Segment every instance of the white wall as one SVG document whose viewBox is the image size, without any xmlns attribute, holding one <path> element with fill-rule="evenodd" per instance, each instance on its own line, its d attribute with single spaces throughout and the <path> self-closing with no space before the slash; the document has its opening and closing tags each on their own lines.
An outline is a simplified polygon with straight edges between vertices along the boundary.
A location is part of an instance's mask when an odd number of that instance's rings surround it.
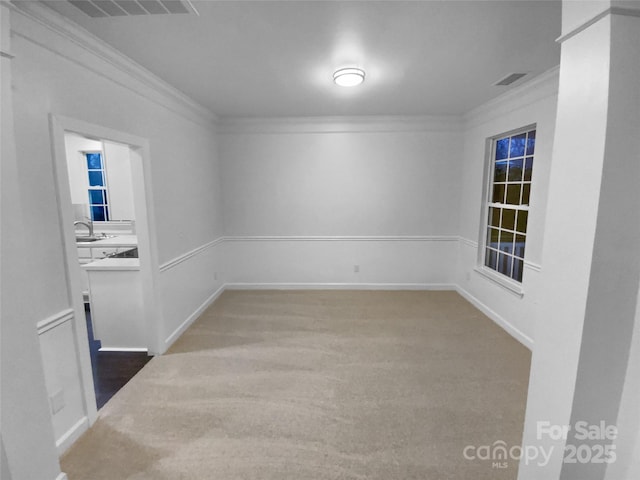
<svg viewBox="0 0 640 480">
<path fill-rule="evenodd" d="M 45 453 L 31 464 L 16 448 L 30 439 L 31 430 L 5 430 L 3 416 L 3 439 L 9 460 L 30 473 L 25 478 L 51 478 L 56 463 L 47 447 L 49 436 L 47 396 L 63 389 L 66 406 L 53 419 L 56 440 L 64 442 L 73 437 L 84 416 L 79 400 L 79 373 L 69 365 L 68 352 L 74 352 L 69 303 L 62 246 L 51 238 L 61 238 L 52 167 L 48 115 L 55 113 L 131 133 L 149 140 L 153 194 L 161 287 L 162 339 L 167 347 L 219 293 L 223 281 L 236 285 L 303 285 L 443 287 L 458 284 L 460 291 L 526 343 L 533 346 L 535 318 L 530 313 L 538 301 L 545 266 L 541 253 L 557 96 L 557 75 L 554 71 L 468 114 L 464 128 L 451 118 L 433 118 L 418 122 L 381 120 L 372 123 L 292 120 L 225 125 L 225 132 L 215 137 L 213 124 L 177 94 L 138 73 L 127 72 L 68 38 L 79 33 L 60 20 L 61 30 L 56 33 L 28 15 L 16 11 L 12 25 L 16 148 L 21 161 L 12 163 L 14 182 L 6 189 L 3 150 L 3 294 L 7 272 L 29 272 L 30 284 L 13 281 L 9 308 L 3 302 L 3 335 L 7 311 L 14 316 L 11 333 L 21 337 L 21 352 L 9 349 L 16 359 L 28 358 L 24 367 L 35 382 L 23 408 L 35 411 L 33 420 L 42 434 L 34 445 Z M 486 138 L 535 122 L 538 130 L 525 276 L 523 281 L 524 297 L 517 296 L 475 272 Z M 5 243 L 6 224 L 15 232 L 24 230 L 19 242 Z M 35 322 L 41 325 L 41 352 L 36 343 Z M 6 195 L 16 208 L 5 216 Z M 21 398 L 17 394 L 8 405 L 19 410 Z M 41 356 L 48 362 L 44 378 Z M 30 305 L 27 313 L 17 306 Z M 4 249 L 13 248 L 10 259 Z M 55 378 L 57 369 L 65 378 Z"/>
<path fill-rule="evenodd" d="M 567 35 L 575 29 L 580 27 L 605 10 L 613 4 L 612 0 L 571 0 L 563 2 L 562 11 L 562 35 Z"/>
<path fill-rule="evenodd" d="M 244 284 L 450 284 L 456 255 L 461 147 L 459 140 L 459 124 L 450 118 L 429 118 L 418 124 L 405 122 L 401 119 L 371 121 L 367 124 L 354 120 L 346 124 L 328 120 L 315 122 L 301 119 L 237 123 L 227 127 L 221 137 L 221 150 L 226 231 L 229 262 L 227 282 Z M 354 264 L 361 270 L 354 273 Z"/>
<path fill-rule="evenodd" d="M 210 304 L 222 293 L 227 261 L 225 254 L 225 246 L 219 237 L 215 240 L 190 251 L 160 266 L 161 276 L 160 294 L 164 301 L 164 310 L 165 322 L 161 336 L 161 340 L 165 349 L 169 347 L 204 310 Z"/>
<path fill-rule="evenodd" d="M 13 94 L 15 122 L 15 137 L 18 159 L 16 181 L 20 186 L 19 197 L 14 202 L 25 220 L 20 242 L 30 254 L 20 257 L 22 270 L 29 273 L 30 285 L 14 295 L 15 302 L 31 305 L 33 312 L 28 317 L 34 337 L 33 347 L 37 348 L 36 323 L 40 324 L 42 351 L 46 356 L 48 396 L 55 394 L 54 388 L 62 385 L 65 407 L 53 417 L 56 438 L 62 449 L 84 428 L 86 417 L 78 397 L 80 378 L 78 371 L 68 367 L 67 355 L 76 351 L 71 324 L 81 328 L 83 320 L 68 316 L 71 300 L 67 285 L 64 253 L 59 240 L 62 236 L 60 223 L 55 188 L 49 118 L 50 114 L 65 116 L 148 139 L 151 169 L 144 174 L 150 176 L 153 185 L 151 203 L 156 216 L 151 223 L 156 229 L 159 263 L 164 264 L 216 239 L 222 234 L 222 216 L 216 141 L 212 117 L 179 93 L 36 2 L 22 2 L 13 12 L 11 25 L 13 40 Z M 199 276 L 178 276 L 175 268 L 165 268 L 159 275 L 166 295 L 157 295 L 163 322 L 158 329 L 167 336 L 202 306 L 221 284 L 202 272 Z M 199 262 L 198 256 L 188 255 L 182 263 L 183 269 Z M 184 290 L 192 286 L 195 293 L 185 298 L 178 298 L 180 289 L 176 283 Z M 48 473 L 17 478 L 49 478 Z M 62 373 L 60 384 L 54 377 L 55 370 Z M 36 358 L 41 354 L 38 350 L 29 352 Z M 11 457 L 10 445 L 6 441 L 7 453 Z M 45 408 L 40 410 L 49 415 L 44 397 Z M 181 307 L 177 312 L 174 307 L 177 302 Z"/>
<path fill-rule="evenodd" d="M 392 125 L 397 131 L 357 131 L 354 127 L 328 132 L 318 131 L 320 126 L 309 125 L 306 132 L 275 132 L 228 133 L 221 136 L 221 152 L 224 163 L 225 227 L 227 235 L 452 235 L 457 231 L 457 199 L 461 149 L 456 125 L 445 124 L 446 130 L 428 125 L 423 126 L 434 131 L 402 131 L 403 125 Z M 290 130 L 295 129 L 295 121 L 291 121 Z"/>
<path fill-rule="evenodd" d="M 528 347 L 533 347 L 535 318 L 532 312 L 538 294 L 542 263 L 541 253 L 557 94 L 558 75 L 555 69 L 467 114 L 463 126 L 449 118 L 432 118 L 420 124 L 403 121 L 323 120 L 294 119 L 233 122 L 223 127 L 221 146 L 228 265 L 225 280 L 235 286 L 321 286 L 435 288 L 459 286 L 459 291 Z M 476 272 L 487 137 L 536 123 L 537 140 L 523 288 L 524 294 L 516 294 Z"/>
<path fill-rule="evenodd" d="M 1 285 L 0 320 L 0 389 L 1 475 L 3 479 L 33 479 L 54 480 L 59 472 L 53 430 L 50 417 L 42 362 L 35 325 L 37 317 L 29 288 L 35 277 L 25 267 L 24 261 L 29 252 L 24 243 L 27 218 L 23 209 L 20 190 L 19 161 L 16 154 L 13 121 L 11 40 L 9 36 L 10 11 L 3 2 L 0 7 L 0 124 L 1 184 L 0 188 L 1 200 L 0 281 Z"/>
<path fill-rule="evenodd" d="M 126 221 L 135 220 L 133 193 L 133 183 L 129 147 L 126 145 L 105 141 L 104 144 L 104 159 L 106 167 L 107 183 L 108 187 L 110 219 L 112 221 Z"/>
<path fill-rule="evenodd" d="M 461 293 L 530 348 L 533 346 L 535 317 L 532 312 L 538 298 L 543 260 L 541 255 L 548 182 L 556 111 L 558 75 L 555 69 L 469 113 L 463 138 L 464 150 L 462 165 L 460 215 L 460 247 L 458 271 L 456 277 Z M 532 187 L 522 288 L 523 294 L 517 294 L 476 271 L 478 264 L 478 244 L 480 240 L 481 210 L 487 138 L 525 126 L 536 123 L 537 132 L 532 181 Z"/>
</svg>

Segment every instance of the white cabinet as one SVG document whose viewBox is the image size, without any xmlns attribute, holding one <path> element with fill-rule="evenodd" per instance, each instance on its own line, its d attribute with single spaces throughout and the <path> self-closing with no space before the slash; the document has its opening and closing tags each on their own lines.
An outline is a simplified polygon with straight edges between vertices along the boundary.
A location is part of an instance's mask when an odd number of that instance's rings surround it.
<svg viewBox="0 0 640 480">
<path fill-rule="evenodd" d="M 80 242 L 76 244 L 78 253 L 79 263 L 83 266 L 111 255 L 117 253 L 137 247 L 137 236 L 130 234 L 124 234 L 122 235 L 116 235 L 92 242 Z M 83 295 L 88 299 L 89 289 L 89 285 L 86 271 L 83 267 L 81 277 Z M 83 232 L 77 232 L 78 235 L 83 235 Z"/>
<path fill-rule="evenodd" d="M 78 257 L 81 264 L 88 263 L 92 261 L 101 259 L 125 249 L 122 248 L 117 248 L 101 246 L 96 247 L 78 247 Z"/>
<path fill-rule="evenodd" d="M 136 349 L 145 350 L 147 346 L 145 334 L 142 287 L 139 266 L 139 258 L 107 258 L 87 264 L 83 267 L 87 274 L 90 294 L 90 305 L 94 331 L 94 337 L 102 342 L 102 349 Z"/>
</svg>

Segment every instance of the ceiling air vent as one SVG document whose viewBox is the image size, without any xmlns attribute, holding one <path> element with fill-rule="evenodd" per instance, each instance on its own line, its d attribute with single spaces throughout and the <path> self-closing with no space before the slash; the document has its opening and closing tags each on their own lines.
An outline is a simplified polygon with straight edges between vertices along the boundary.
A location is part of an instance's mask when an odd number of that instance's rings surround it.
<svg viewBox="0 0 640 480">
<path fill-rule="evenodd" d="M 515 82 L 523 77 L 527 75 L 527 73 L 511 73 L 493 85 L 498 86 L 507 86 Z"/>
<path fill-rule="evenodd" d="M 92 18 L 105 17 L 128 16 L 139 15 L 178 14 L 198 14 L 190 0 L 67 0 L 73 5 Z"/>
</svg>

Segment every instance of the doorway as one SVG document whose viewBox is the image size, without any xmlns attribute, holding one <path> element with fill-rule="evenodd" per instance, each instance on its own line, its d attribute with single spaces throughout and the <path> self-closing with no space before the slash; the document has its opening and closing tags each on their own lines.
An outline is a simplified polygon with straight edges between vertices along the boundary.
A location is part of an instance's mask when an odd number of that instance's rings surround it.
<svg viewBox="0 0 640 480">
<path fill-rule="evenodd" d="M 149 170 L 148 142 L 142 138 L 78 120 L 52 115 L 50 119 L 59 210 L 65 254 L 68 292 L 74 312 L 74 329 L 77 357 L 84 396 L 84 404 L 90 425 L 96 420 L 97 412 L 132 369 L 139 368 L 153 355 L 160 352 L 161 324 L 157 285 L 159 273 Z M 105 375 L 99 378 L 100 362 Z M 122 301 L 126 295 L 131 303 Z M 139 357 L 131 363 L 131 356 Z"/>
<path fill-rule="evenodd" d="M 67 166 L 74 221 L 78 258 L 81 268 L 82 289 L 96 402 L 98 410 L 150 360 L 144 338 L 144 327 L 139 310 L 139 292 L 136 284 L 140 283 L 139 260 L 120 260 L 138 258 L 130 148 L 126 145 L 102 139 L 95 139 L 65 131 L 65 143 Z M 128 280 L 130 286 L 119 295 L 113 282 Z M 119 266 L 125 270 L 116 275 Z M 112 308 L 118 302 L 118 308 Z"/>
</svg>

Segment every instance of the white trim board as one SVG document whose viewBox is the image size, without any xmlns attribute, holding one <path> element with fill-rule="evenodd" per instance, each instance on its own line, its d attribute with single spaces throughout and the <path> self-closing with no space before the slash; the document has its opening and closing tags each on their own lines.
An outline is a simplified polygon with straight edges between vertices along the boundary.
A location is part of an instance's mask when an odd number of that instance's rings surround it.
<svg viewBox="0 0 640 480">
<path fill-rule="evenodd" d="M 399 291 L 403 290 L 426 291 L 455 291 L 519 342 L 533 352 L 534 340 L 517 328 L 478 299 L 456 284 L 418 284 L 396 283 L 378 283 L 374 284 L 360 283 L 227 283 L 221 287 L 169 337 L 167 341 L 169 346 L 169 340 L 173 343 L 191 324 L 201 313 L 217 299 L 224 290 L 361 290 L 376 290 Z"/>
<path fill-rule="evenodd" d="M 102 347 L 97 350 L 100 352 L 119 352 L 142 353 L 148 353 L 148 349 L 143 347 L 137 347 L 139 348 L 133 347 Z"/>
<path fill-rule="evenodd" d="M 164 340 L 165 347 L 165 351 L 191 326 L 194 321 L 198 319 L 203 312 L 225 291 L 225 285 L 222 285 L 211 295 L 190 315 Z"/>
<path fill-rule="evenodd" d="M 523 263 L 525 267 L 531 270 L 538 272 L 542 271 L 542 265 L 531 261 L 526 259 L 525 258 Z M 474 241 L 464 237 L 459 237 L 460 243 L 462 245 L 475 249 L 479 248 L 479 245 L 477 241 Z"/>
<path fill-rule="evenodd" d="M 49 317 L 37 323 L 37 329 L 38 335 L 41 335 L 48 331 L 53 329 L 69 321 L 73 320 L 75 313 L 72 308 L 68 308 Z"/>
<path fill-rule="evenodd" d="M 224 290 L 406 290 L 455 290 L 468 301 L 529 349 L 533 349 L 533 339 L 522 332 L 482 302 L 455 283 L 320 283 L 290 282 L 281 283 L 275 282 L 228 282 L 219 288 L 165 340 L 167 348 L 197 319 L 199 315 L 219 297 Z M 404 242 L 408 241 L 423 242 L 443 242 L 455 241 L 472 248 L 477 248 L 477 243 L 469 239 L 457 236 L 298 236 L 225 236 L 203 245 L 162 265 L 163 271 L 168 269 L 207 250 L 210 246 L 219 245 L 224 242 L 251 242 L 258 241 L 287 242 L 331 242 L 335 241 L 364 242 L 380 241 L 385 242 Z M 533 270 L 539 270 L 540 266 L 533 264 L 525 265 Z"/>
<path fill-rule="evenodd" d="M 258 134 L 295 133 L 299 134 L 312 133 L 353 133 L 416 132 L 460 132 L 463 125 L 462 117 L 449 115 L 399 116 L 338 116 L 316 117 L 288 117 L 240 118 L 220 119 L 217 123 L 217 132 L 225 134 L 245 134 L 249 133 Z"/>
<path fill-rule="evenodd" d="M 508 333 L 515 339 L 532 351 L 534 347 L 534 340 L 513 325 L 497 313 L 474 296 L 458 285 L 456 289 L 459 294 Z"/>
<path fill-rule="evenodd" d="M 83 416 L 79 421 L 75 423 L 72 427 L 59 438 L 56 441 L 56 445 L 59 455 L 61 455 L 84 433 L 89 429 L 89 420 L 87 416 Z"/>
<path fill-rule="evenodd" d="M 560 36 L 556 41 L 558 43 L 562 43 L 585 30 L 607 16 L 614 15 L 636 17 L 640 17 L 640 8 L 633 8 L 616 6 L 612 6 L 595 15 L 590 19 L 577 26 L 576 26 L 566 33 Z"/>
<path fill-rule="evenodd" d="M 24 17 L 45 27 L 58 40 L 62 38 L 68 41 L 62 46 L 59 41 L 44 41 L 33 36 L 34 32 L 27 28 L 20 29 L 19 23 L 12 21 L 11 29 L 13 33 L 72 62 L 95 72 L 149 100 L 168 109 L 184 118 L 212 128 L 218 118 L 215 114 L 105 42 L 52 9 L 39 2 L 31 1 L 11 3 L 10 8 Z M 84 50 L 84 55 L 78 55 L 79 48 Z"/>
<path fill-rule="evenodd" d="M 160 272 L 164 272 L 173 268 L 187 260 L 203 252 L 208 249 L 221 244 L 225 241 L 225 237 L 219 237 L 219 238 L 195 248 L 164 263 L 159 267 Z"/>
<path fill-rule="evenodd" d="M 478 242 L 464 237 L 459 237 L 461 244 L 472 248 L 478 248 Z"/>
<path fill-rule="evenodd" d="M 508 113 L 519 109 L 549 97 L 557 96 L 558 92 L 559 78 L 559 65 L 545 72 L 491 100 L 468 112 L 464 116 L 464 130 L 468 130 L 474 127 L 503 116 Z"/>
<path fill-rule="evenodd" d="M 224 288 L 230 290 L 440 290 L 451 291 L 456 290 L 457 286 L 453 284 L 402 283 L 226 283 Z"/>
</svg>

